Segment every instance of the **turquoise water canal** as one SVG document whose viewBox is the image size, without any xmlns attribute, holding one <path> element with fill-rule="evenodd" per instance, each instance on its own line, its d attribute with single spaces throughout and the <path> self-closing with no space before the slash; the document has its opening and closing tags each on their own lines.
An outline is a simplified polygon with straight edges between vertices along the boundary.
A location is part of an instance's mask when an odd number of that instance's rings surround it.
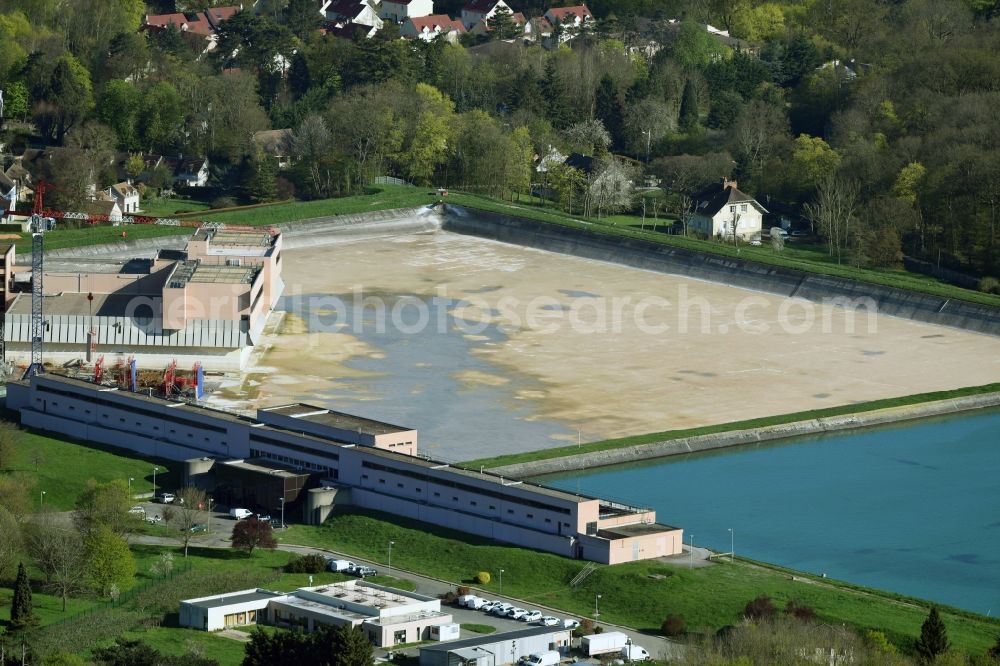
<svg viewBox="0 0 1000 666">
<path fill-rule="evenodd" d="M 729 552 L 732 537 L 737 554 L 847 581 L 941 602 L 983 613 L 1000 614 L 1000 410 L 978 414 L 801 440 L 785 444 L 734 449 L 549 477 L 544 482 L 568 490 L 623 499 L 655 508 L 659 521 L 684 527 L 686 544 L 693 534 L 695 544 Z"/>
</svg>

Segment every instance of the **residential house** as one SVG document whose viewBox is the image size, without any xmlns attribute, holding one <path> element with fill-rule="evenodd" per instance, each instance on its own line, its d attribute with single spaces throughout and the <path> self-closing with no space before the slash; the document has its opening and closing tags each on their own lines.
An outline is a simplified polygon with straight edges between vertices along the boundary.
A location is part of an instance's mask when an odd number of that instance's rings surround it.
<svg viewBox="0 0 1000 666">
<path fill-rule="evenodd" d="M 103 197 L 95 201 L 85 203 L 80 206 L 79 212 L 94 216 L 103 216 L 113 223 L 121 222 L 123 218 L 122 211 L 115 200 L 107 200 L 111 197 Z M 102 190 L 102 195 L 105 194 Z"/>
<path fill-rule="evenodd" d="M 564 42 L 574 37 L 582 30 L 591 27 L 595 21 L 593 15 L 585 5 L 551 8 L 545 12 L 544 16 L 552 26 L 558 26 L 560 30 L 559 42 Z"/>
<path fill-rule="evenodd" d="M 768 211 L 750 195 L 739 190 L 737 182 L 723 178 L 719 181 L 692 195 L 692 213 L 688 227 L 699 233 L 711 237 L 732 237 L 735 232 L 738 237 L 749 240 L 760 237 L 762 226 L 762 218 Z"/>
<path fill-rule="evenodd" d="M 139 191 L 134 186 L 127 182 L 120 182 L 108 188 L 107 193 L 118 205 L 123 214 L 132 214 L 138 212 L 140 198 Z"/>
<path fill-rule="evenodd" d="M 220 25 L 242 9 L 242 5 L 236 6 L 212 7 L 200 12 L 176 13 L 153 15 L 146 15 L 142 29 L 149 31 L 159 31 L 166 30 L 171 25 L 183 33 L 200 37 L 207 42 L 203 51 L 209 51 L 215 48 L 218 39 L 217 32 Z"/>
<path fill-rule="evenodd" d="M 266 155 L 276 158 L 279 168 L 283 169 L 291 166 L 292 160 L 291 154 L 292 152 L 293 130 L 285 129 L 266 130 L 255 132 L 252 138 L 255 145 Z"/>
<path fill-rule="evenodd" d="M 18 196 L 16 183 L 7 176 L 4 172 L 0 172 L 0 199 L 4 203 L 0 203 L 0 210 L 5 209 L 11 211 L 15 211 Z M 2 217 L 2 212 L 0 212 L 0 217 Z"/>
<path fill-rule="evenodd" d="M 14 163 L 3 173 L 6 178 L 13 182 L 16 187 L 16 203 L 23 203 L 32 199 L 34 191 L 32 187 L 33 181 L 32 175 L 22 164 L 22 157 L 16 157 Z"/>
<path fill-rule="evenodd" d="M 327 33 L 336 30 L 349 30 L 353 33 L 353 26 L 367 26 L 368 30 L 368 36 L 381 29 L 384 21 L 379 17 L 377 9 L 378 3 L 374 0 L 324 0 L 323 5 L 320 11 L 324 14 L 328 22 Z"/>
<path fill-rule="evenodd" d="M 428 42 L 440 37 L 451 43 L 455 43 L 461 35 L 466 32 L 464 25 L 460 21 L 452 19 L 446 15 L 432 15 L 407 19 L 400 28 L 400 33 L 403 38 L 420 39 Z"/>
<path fill-rule="evenodd" d="M 204 187 L 208 184 L 209 172 L 209 162 L 207 157 L 180 158 L 165 158 L 165 162 L 173 168 L 173 176 L 175 184 L 185 187 Z"/>
<path fill-rule="evenodd" d="M 502 0 L 471 0 L 461 9 L 461 20 L 466 29 L 470 30 L 478 23 L 488 19 L 494 15 L 498 9 L 502 8 L 514 13 L 512 9 Z"/>
<path fill-rule="evenodd" d="M 401 24 L 409 19 L 429 16 L 433 14 L 433 0 L 381 0 L 378 11 L 379 16 L 383 21 L 388 20 Z"/>
<path fill-rule="evenodd" d="M 551 37 L 553 29 L 552 24 L 543 16 L 530 19 L 524 25 L 524 40 L 532 42 L 543 42 Z"/>
<path fill-rule="evenodd" d="M 529 32 L 528 21 L 522 12 L 516 12 L 511 15 L 511 19 L 514 25 L 521 29 L 515 34 L 504 36 L 504 40 L 511 39 L 522 39 Z M 479 21 L 469 32 L 475 35 L 486 34 L 492 30 L 491 22 L 492 17 Z"/>
</svg>

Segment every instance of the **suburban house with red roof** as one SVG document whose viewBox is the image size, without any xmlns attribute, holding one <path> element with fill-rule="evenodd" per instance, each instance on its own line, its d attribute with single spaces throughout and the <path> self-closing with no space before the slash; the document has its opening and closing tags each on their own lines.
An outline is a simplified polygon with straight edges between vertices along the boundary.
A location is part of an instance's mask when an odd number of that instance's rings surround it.
<svg viewBox="0 0 1000 666">
<path fill-rule="evenodd" d="M 718 236 L 732 238 L 734 231 L 740 238 L 747 239 L 759 238 L 762 228 L 762 215 L 769 212 L 750 195 L 739 190 L 737 182 L 723 177 L 719 182 L 714 183 L 692 195 L 692 212 L 689 224 L 691 229 L 701 234 L 711 237 Z"/>
<path fill-rule="evenodd" d="M 242 4 L 237 6 L 213 7 L 200 12 L 177 13 L 154 15 L 147 15 L 143 25 L 143 29 L 154 31 L 166 30 L 171 25 L 181 32 L 204 37 L 209 43 L 205 46 L 206 51 L 214 48 L 217 41 L 217 31 L 220 25 L 243 9 Z"/>
<path fill-rule="evenodd" d="M 378 12 L 381 19 L 392 21 L 402 24 L 408 19 L 413 18 L 429 16 L 433 14 L 433 0 L 382 0 L 379 6 Z"/>
<path fill-rule="evenodd" d="M 513 14 L 513 10 L 502 0 L 471 0 L 461 9 L 461 21 L 467 30 L 471 30 L 476 24 L 493 16 L 499 8 L 504 8 Z"/>
<path fill-rule="evenodd" d="M 577 5 L 579 6 L 551 8 L 545 12 L 544 16 L 552 26 L 557 26 L 561 27 L 560 43 L 573 38 L 580 30 L 593 25 L 594 16 L 586 5 Z"/>
<path fill-rule="evenodd" d="M 503 38 L 507 40 L 526 38 L 530 30 L 527 19 L 522 12 L 516 12 L 511 15 L 511 19 L 516 26 L 522 30 L 517 34 L 508 35 Z M 480 21 L 467 32 L 477 35 L 489 33 L 492 29 L 491 25 L 492 17 Z"/>
<path fill-rule="evenodd" d="M 467 32 L 460 21 L 453 19 L 446 15 L 431 15 L 427 16 L 409 18 L 401 26 L 400 33 L 403 38 L 420 39 L 428 42 L 440 37 L 452 43 L 456 42 L 461 34 Z"/>
</svg>

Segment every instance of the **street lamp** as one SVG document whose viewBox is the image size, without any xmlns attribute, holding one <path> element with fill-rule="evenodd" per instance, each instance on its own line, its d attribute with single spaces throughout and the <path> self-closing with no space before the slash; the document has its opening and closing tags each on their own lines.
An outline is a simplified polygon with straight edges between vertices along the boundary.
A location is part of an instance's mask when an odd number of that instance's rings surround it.
<svg viewBox="0 0 1000 666">
<path fill-rule="evenodd" d="M 154 467 L 153 470 L 153 498 L 155 501 L 157 491 L 156 484 L 156 475 L 158 471 L 158 467 Z"/>
<path fill-rule="evenodd" d="M 283 495 L 279 499 L 281 506 L 281 528 L 285 530 L 285 499 Z"/>
<path fill-rule="evenodd" d="M 689 557 L 689 568 L 693 568 L 694 553 L 693 538 L 693 532 L 690 536 Z"/>
<path fill-rule="evenodd" d="M 41 491 L 40 492 L 40 511 L 41 511 L 43 507 L 44 497 L 46 493 L 47 492 L 43 490 Z"/>
<path fill-rule="evenodd" d="M 131 485 L 134 480 L 134 478 L 129 476 L 128 481 L 128 489 L 130 497 L 131 498 L 132 498 L 131 489 Z"/>
<path fill-rule="evenodd" d="M 730 552 L 731 558 L 730 557 L 731 564 L 734 560 L 734 532 L 733 528 L 727 528 L 731 536 L 731 550 Z"/>
<path fill-rule="evenodd" d="M 210 534 L 211 528 L 211 515 L 212 517 L 211 509 L 213 500 L 210 496 L 207 500 L 208 506 L 207 525 L 206 532 Z"/>
<path fill-rule="evenodd" d="M 391 577 L 391 562 L 392 546 L 394 545 L 394 541 L 389 540 L 388 545 L 388 564 L 387 562 L 388 573 Z"/>
<path fill-rule="evenodd" d="M 602 597 L 602 595 L 598 593 L 599 594 L 595 594 L 595 611 L 594 615 L 595 619 L 600 616 L 599 607 L 599 601 Z"/>
<path fill-rule="evenodd" d="M 502 569 L 499 569 L 499 594 L 502 596 L 503 577 L 504 569 L 500 568 Z"/>
</svg>

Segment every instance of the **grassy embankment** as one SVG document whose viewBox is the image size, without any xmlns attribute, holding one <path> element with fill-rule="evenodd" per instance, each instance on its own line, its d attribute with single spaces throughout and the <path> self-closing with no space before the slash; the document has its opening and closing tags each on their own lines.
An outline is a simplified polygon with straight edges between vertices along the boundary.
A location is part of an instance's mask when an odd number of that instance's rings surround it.
<svg viewBox="0 0 1000 666">
<path fill-rule="evenodd" d="M 696 436 L 785 424 L 800 421 L 854 414 L 874 410 L 912 405 L 946 399 L 1000 392 L 1000 382 L 979 386 L 967 387 L 953 390 L 925 393 L 831 407 L 700 427 L 645 434 L 575 445 L 571 445 L 548 449 L 473 460 L 460 464 L 469 469 L 491 468 L 570 456 Z"/>
<path fill-rule="evenodd" d="M 683 614 L 691 631 L 713 631 L 737 621 L 746 602 L 760 594 L 770 595 L 780 608 L 791 598 L 814 608 L 822 621 L 882 630 L 901 647 L 917 636 L 927 613 L 928 602 L 851 586 L 800 574 L 795 575 L 743 560 L 690 570 L 683 556 L 675 565 L 646 561 L 599 568 L 578 587 L 570 588 L 568 583 L 586 563 L 550 554 L 504 545 L 427 524 L 370 512 L 340 513 L 322 526 L 293 526 L 282 537 L 283 541 L 326 548 L 380 562 L 385 559 L 385 544 L 394 540 L 393 566 L 467 585 L 478 570 L 494 573 L 491 584 L 475 586 L 488 594 L 498 592 L 498 570 L 503 567 L 504 594 L 587 618 L 593 611 L 595 594 L 601 594 L 601 619 L 656 634 L 666 614 Z M 991 647 L 1000 628 L 1000 621 L 957 609 L 945 608 L 943 613 L 953 645 L 977 654 Z"/>
<path fill-rule="evenodd" d="M 789 244 L 783 252 L 775 252 L 769 247 L 740 246 L 739 250 L 728 244 L 666 234 L 667 221 L 661 221 L 657 231 L 653 231 L 651 221 L 647 217 L 644 230 L 637 216 L 618 215 L 598 220 L 583 220 L 559 210 L 530 201 L 513 203 L 473 194 L 452 192 L 446 201 L 470 208 L 524 217 L 548 223 L 588 230 L 598 233 L 624 236 L 716 255 L 757 261 L 765 264 L 905 289 L 937 296 L 1000 307 L 1000 296 L 964 289 L 938 281 L 934 278 L 897 269 L 876 270 L 859 268 L 838 264 L 817 245 L 805 243 Z M 379 185 L 372 193 L 318 201 L 277 203 L 243 210 L 198 213 L 184 218 L 252 225 L 281 224 L 310 218 L 422 206 L 439 199 L 429 188 L 388 185 Z M 46 242 L 49 249 L 116 242 L 121 240 L 121 227 L 97 227 L 93 228 L 60 230 L 49 235 Z M 177 227 L 130 225 L 127 230 L 130 239 L 190 233 L 187 229 Z M 169 199 L 158 212 L 171 215 L 173 210 L 195 207 L 197 202 L 183 201 L 175 204 Z M 22 234 L 16 244 L 19 252 L 30 251 L 30 234 Z"/>
</svg>

